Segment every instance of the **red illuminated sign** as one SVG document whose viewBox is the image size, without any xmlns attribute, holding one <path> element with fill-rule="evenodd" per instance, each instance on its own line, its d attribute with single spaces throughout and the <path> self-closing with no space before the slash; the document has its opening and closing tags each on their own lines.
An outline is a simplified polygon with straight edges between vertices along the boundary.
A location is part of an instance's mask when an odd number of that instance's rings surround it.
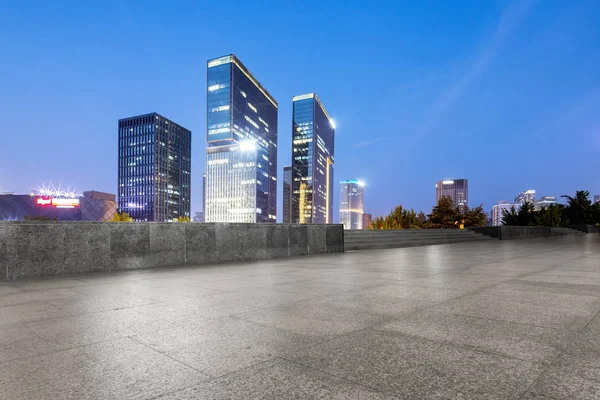
<svg viewBox="0 0 600 400">
<path fill-rule="evenodd" d="M 52 198 L 40 197 L 36 199 L 36 204 L 42 206 L 47 206 L 52 204 Z"/>
<path fill-rule="evenodd" d="M 44 197 L 40 197 L 36 199 L 36 204 L 40 206 L 52 206 L 58 208 L 74 208 L 80 205 L 79 199 L 70 199 L 58 198 Z"/>
</svg>

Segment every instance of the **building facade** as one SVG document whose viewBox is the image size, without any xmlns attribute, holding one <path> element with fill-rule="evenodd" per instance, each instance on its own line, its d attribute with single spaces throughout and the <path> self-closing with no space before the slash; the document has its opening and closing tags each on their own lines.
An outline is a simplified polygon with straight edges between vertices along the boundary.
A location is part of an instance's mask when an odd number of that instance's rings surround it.
<svg viewBox="0 0 600 400">
<path fill-rule="evenodd" d="M 15 220 L 36 219 L 70 221 L 93 221 L 100 222 L 111 221 L 117 211 L 117 204 L 115 200 L 115 195 L 96 191 L 86 191 L 81 196 L 68 196 L 49 193 L 39 194 L 33 193 L 24 195 L 6 194 L 0 195 L 0 220 Z"/>
<path fill-rule="evenodd" d="M 285 166 L 283 169 L 283 205 L 282 210 L 283 214 L 282 223 L 291 223 L 292 219 L 292 207 L 291 209 L 292 201 L 292 166 Z"/>
<path fill-rule="evenodd" d="M 536 191 L 532 189 L 521 192 L 521 193 L 518 194 L 514 201 L 515 204 L 523 205 L 526 201 L 527 202 L 531 204 L 535 204 L 535 197 Z"/>
<path fill-rule="evenodd" d="M 221 222 L 276 223 L 277 192 L 277 137 L 278 105 L 276 101 L 241 62 L 234 54 L 207 61 L 207 148 L 205 198 L 205 222 Z"/>
<path fill-rule="evenodd" d="M 361 181 L 353 180 L 340 181 L 340 210 L 339 208 L 340 222 L 344 225 L 344 229 L 363 229 L 364 201 L 364 185 Z"/>
<path fill-rule="evenodd" d="M 128 118 L 120 119 L 118 123 L 118 186 L 117 199 L 119 210 L 128 213 L 135 221 L 152 221 L 163 222 L 176 220 L 180 217 L 190 217 L 191 185 L 191 131 L 156 113 L 152 113 Z"/>
<path fill-rule="evenodd" d="M 436 204 L 438 204 L 441 198 L 446 196 L 450 197 L 453 201 L 455 206 L 457 206 L 462 213 L 466 205 L 468 208 L 468 179 L 455 179 L 453 180 L 444 180 L 436 182 Z"/>
<path fill-rule="evenodd" d="M 316 93 L 310 93 L 293 97 L 292 150 L 292 168 L 291 172 L 292 184 L 292 213 L 291 222 L 296 223 L 311 223 L 320 224 L 333 222 L 334 143 L 335 125 Z"/>
<path fill-rule="evenodd" d="M 536 201 L 535 202 L 535 210 L 538 211 L 545 207 L 550 206 L 548 205 L 553 205 L 557 204 L 557 201 L 555 196 L 542 196 Z"/>
<path fill-rule="evenodd" d="M 368 213 L 364 213 L 363 216 L 363 225 L 362 229 L 369 229 L 370 224 L 372 220 L 372 214 Z"/>
<path fill-rule="evenodd" d="M 503 217 L 503 210 L 509 211 L 513 205 L 517 210 L 520 208 L 521 204 L 514 204 L 508 201 L 501 201 L 492 207 L 491 216 L 492 221 L 491 222 L 492 226 L 499 226 L 503 225 L 502 221 Z"/>
</svg>

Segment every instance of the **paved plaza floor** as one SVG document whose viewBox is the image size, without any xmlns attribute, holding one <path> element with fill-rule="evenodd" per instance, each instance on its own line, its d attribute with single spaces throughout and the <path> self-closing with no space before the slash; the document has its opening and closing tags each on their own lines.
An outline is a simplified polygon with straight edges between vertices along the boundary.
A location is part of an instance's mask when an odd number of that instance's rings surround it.
<svg viewBox="0 0 600 400">
<path fill-rule="evenodd" d="M 600 399 L 600 234 L 578 237 L 514 241 L 492 241 L 389 250 L 366 251 L 259 262 L 99 274 L 0 283 L 0 399 L 20 399 L 406 399 Z"/>
</svg>

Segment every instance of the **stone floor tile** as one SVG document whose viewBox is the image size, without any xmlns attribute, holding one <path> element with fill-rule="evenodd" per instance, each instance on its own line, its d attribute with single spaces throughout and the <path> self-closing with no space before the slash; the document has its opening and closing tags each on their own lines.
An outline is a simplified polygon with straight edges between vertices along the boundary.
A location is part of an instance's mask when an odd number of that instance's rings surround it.
<svg viewBox="0 0 600 400">
<path fill-rule="evenodd" d="M 68 313 L 75 315 L 112 310 L 136 306 L 155 303 L 158 301 L 127 293 L 122 294 L 112 293 L 107 294 L 87 296 L 83 294 L 72 298 L 60 300 L 53 300 L 49 302 L 53 305 Z"/>
<path fill-rule="evenodd" d="M 0 325 L 0 363 L 20 358 L 29 357 L 53 351 L 52 348 L 24 324 L 17 323 L 8 325 Z"/>
<path fill-rule="evenodd" d="M 158 398 L 156 400 L 267 400 L 297 400 L 312 399 L 315 397 L 307 397 L 305 393 L 283 381 L 272 378 L 252 369 L 246 369 L 193 387 L 165 395 Z"/>
<path fill-rule="evenodd" d="M 236 303 L 240 305 L 250 306 L 250 308 L 268 308 L 283 305 L 290 304 L 313 299 L 315 296 L 306 293 L 294 292 L 271 289 L 267 290 L 248 289 L 241 290 L 216 294 L 209 296 L 209 300 L 220 300 L 229 303 Z"/>
<path fill-rule="evenodd" d="M 315 296 L 320 296 L 349 291 L 357 290 L 361 289 L 361 286 L 352 285 L 340 283 L 327 283 L 311 281 L 298 281 L 294 282 L 291 282 L 275 285 L 273 289 L 305 294 Z"/>
<path fill-rule="evenodd" d="M 154 316 L 135 311 L 131 308 L 114 310 L 95 313 L 42 320 L 26 323 L 29 328 L 55 350 L 61 350 L 135 335 L 147 332 L 151 332 L 162 327 L 169 327 L 174 325 L 164 320 L 158 319 Z"/>
<path fill-rule="evenodd" d="M 76 292 L 71 289 L 63 288 L 52 289 L 33 291 L 22 291 L 11 294 L 8 294 L 0 296 L 0 307 L 10 305 L 16 305 L 34 301 L 43 301 L 67 299 L 79 296 Z"/>
<path fill-rule="evenodd" d="M 305 335 L 325 338 L 344 334 L 371 326 L 384 320 L 384 316 L 359 311 L 344 307 L 339 307 L 327 302 L 320 302 L 309 302 L 269 308 L 238 315 L 239 318 L 259 324 Z"/>
<path fill-rule="evenodd" d="M 0 363 L 0 386 L 4 395 L 8 394 L 10 399 L 61 399 L 84 400 L 145 399 L 155 398 L 163 394 L 194 386 L 207 379 L 205 375 L 149 348 L 130 339 L 126 338 L 44 355 Z"/>
<path fill-rule="evenodd" d="M 208 374 L 214 377 L 218 377 L 259 363 L 290 352 L 319 343 L 314 337 L 295 333 L 271 327 L 262 326 L 234 318 L 223 318 L 198 327 L 185 326 L 159 330 L 140 334 L 134 337 L 138 341 L 158 351 Z"/>
<path fill-rule="evenodd" d="M 5 325 L 52 318 L 68 315 L 68 313 L 49 303 L 38 301 L 33 301 L 23 304 L 0 307 L 0 326 Z"/>
<path fill-rule="evenodd" d="M 399 282 L 397 283 L 367 288 L 361 291 L 363 292 L 361 293 L 381 295 L 406 299 L 412 299 L 425 302 L 429 302 L 431 304 L 447 301 L 451 299 L 457 298 L 473 291 L 471 290 L 460 290 L 414 286 Z"/>
<path fill-rule="evenodd" d="M 459 315 L 438 313 L 434 307 L 427 310 L 415 312 L 410 315 L 373 327 L 373 329 L 391 332 L 396 332 L 440 342 L 469 347 L 484 352 L 489 352 L 528 361 L 545 364 L 549 364 L 572 342 L 573 332 L 553 330 L 549 328 Z"/>
<path fill-rule="evenodd" d="M 467 398 L 471 399 L 488 398 L 508 399 L 516 398 L 528 388 L 543 371 L 543 365 L 496 355 L 481 353 L 467 349 L 402 335 L 366 330 L 296 352 L 286 357 L 292 361 L 372 388 L 379 391 L 395 394 L 401 398 Z"/>
<path fill-rule="evenodd" d="M 154 318 L 163 319 L 179 325 L 201 325 L 212 319 L 225 317 L 245 313 L 259 308 L 249 304 L 243 304 L 225 300 L 219 296 L 207 296 L 199 298 L 182 298 L 133 307 L 130 309 L 153 316 Z"/>
</svg>

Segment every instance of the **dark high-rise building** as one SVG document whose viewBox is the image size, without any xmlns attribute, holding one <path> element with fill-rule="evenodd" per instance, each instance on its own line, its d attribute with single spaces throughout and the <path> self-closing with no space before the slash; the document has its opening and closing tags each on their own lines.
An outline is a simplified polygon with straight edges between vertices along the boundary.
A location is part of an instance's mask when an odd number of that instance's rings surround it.
<svg viewBox="0 0 600 400">
<path fill-rule="evenodd" d="M 156 113 L 151 113 L 128 118 L 120 119 L 118 123 L 118 141 L 119 145 L 118 170 L 118 187 L 117 198 L 119 210 L 128 213 L 135 221 L 172 221 L 180 217 L 190 217 L 191 151 L 191 131 Z"/>
<path fill-rule="evenodd" d="M 234 54 L 207 61 L 207 141 L 205 222 L 276 222 L 277 160 L 277 132 L 278 104 L 274 99 Z"/>
<path fill-rule="evenodd" d="M 340 222 L 344 225 L 344 229 L 363 229 L 364 201 L 364 183 L 357 180 L 340 181 L 340 210 L 339 208 Z"/>
<path fill-rule="evenodd" d="M 333 223 L 333 196 L 334 144 L 335 125 L 315 92 L 293 97 L 292 154 L 292 223 Z"/>
<path fill-rule="evenodd" d="M 455 179 L 453 180 L 448 180 L 438 181 L 436 184 L 436 204 L 439 203 L 441 198 L 447 196 L 451 198 L 456 206 L 462 211 L 466 205 L 468 206 L 468 179 Z"/>
<path fill-rule="evenodd" d="M 291 206 L 292 202 L 292 197 L 291 193 L 292 185 L 292 166 L 285 166 L 283 169 L 283 210 L 282 208 L 283 216 L 283 223 L 291 223 L 292 217 L 292 210 Z"/>
</svg>

